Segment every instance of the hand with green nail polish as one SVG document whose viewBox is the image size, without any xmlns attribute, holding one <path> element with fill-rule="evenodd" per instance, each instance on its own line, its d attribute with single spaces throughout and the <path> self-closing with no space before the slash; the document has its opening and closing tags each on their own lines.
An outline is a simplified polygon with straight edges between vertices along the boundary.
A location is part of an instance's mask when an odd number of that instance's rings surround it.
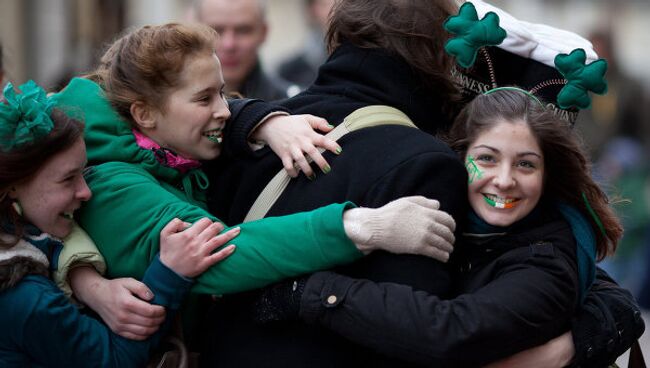
<svg viewBox="0 0 650 368">
<path fill-rule="evenodd" d="M 291 177 L 296 177 L 301 170 L 310 180 L 314 180 L 316 176 L 310 163 L 314 162 L 324 174 L 331 172 L 331 167 L 321 154 L 326 150 L 338 155 L 342 152 L 341 147 L 333 140 L 318 132 L 327 133 L 334 128 L 326 120 L 312 115 L 275 115 L 263 121 L 251 136 L 252 139 L 265 141 L 281 160 L 285 169 Z"/>
<path fill-rule="evenodd" d="M 555 64 L 557 69 L 565 78 L 567 82 L 558 95 L 557 100 L 559 106 L 564 109 L 572 107 L 576 107 L 580 109 L 585 109 L 591 107 L 591 99 L 589 95 L 589 91 L 602 95 L 607 92 L 607 83 L 604 77 L 608 66 L 606 60 L 602 59 L 597 60 L 587 65 L 586 62 L 586 52 L 582 49 L 575 49 L 569 54 L 560 54 L 555 57 Z"/>
<path fill-rule="evenodd" d="M 471 67 L 474 63 L 479 49 L 484 46 L 501 44 L 506 37 L 506 31 L 499 26 L 499 19 L 498 15 L 492 12 L 487 13 L 483 19 L 479 20 L 475 6 L 471 2 L 466 2 L 461 7 L 458 15 L 449 17 L 443 27 L 449 32 L 458 36 L 451 39 L 445 44 L 445 51 L 456 58 L 458 64 L 465 68 Z"/>
</svg>

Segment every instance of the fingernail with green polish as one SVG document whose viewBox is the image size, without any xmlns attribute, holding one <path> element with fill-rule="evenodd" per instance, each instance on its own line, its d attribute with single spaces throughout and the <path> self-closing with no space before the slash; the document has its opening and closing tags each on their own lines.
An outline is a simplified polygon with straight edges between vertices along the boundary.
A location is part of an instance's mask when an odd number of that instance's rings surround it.
<svg viewBox="0 0 650 368">
<path fill-rule="evenodd" d="M 342 152 L 342 148 L 340 147 L 336 149 L 336 154 L 341 154 Z"/>
<path fill-rule="evenodd" d="M 307 178 L 311 181 L 312 181 L 316 178 L 315 174 L 311 173 L 313 174 L 307 176 Z"/>
<path fill-rule="evenodd" d="M 328 165 L 326 165 L 322 170 L 325 174 L 329 173 L 331 171 L 331 167 Z"/>
<path fill-rule="evenodd" d="M 330 128 L 334 128 L 334 126 L 330 124 L 328 124 L 329 129 Z"/>
</svg>

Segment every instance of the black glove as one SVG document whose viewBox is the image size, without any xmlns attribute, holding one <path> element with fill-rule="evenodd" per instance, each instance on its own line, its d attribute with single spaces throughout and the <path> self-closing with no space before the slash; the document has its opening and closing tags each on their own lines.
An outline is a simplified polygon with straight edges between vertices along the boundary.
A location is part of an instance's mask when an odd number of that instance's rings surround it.
<svg viewBox="0 0 650 368">
<path fill-rule="evenodd" d="M 255 302 L 254 311 L 254 318 L 257 323 L 263 324 L 275 321 L 284 321 L 297 320 L 299 315 L 300 307 L 300 301 L 308 278 L 304 277 L 299 279 L 285 281 L 275 284 L 264 289 L 259 297 Z"/>
</svg>

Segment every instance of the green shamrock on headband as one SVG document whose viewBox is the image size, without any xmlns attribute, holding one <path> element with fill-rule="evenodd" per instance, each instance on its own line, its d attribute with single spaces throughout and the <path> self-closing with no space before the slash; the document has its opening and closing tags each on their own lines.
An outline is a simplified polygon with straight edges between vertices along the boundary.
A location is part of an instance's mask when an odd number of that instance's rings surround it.
<svg viewBox="0 0 650 368">
<path fill-rule="evenodd" d="M 560 54 L 555 57 L 555 65 L 559 72 L 563 75 L 567 82 L 558 95 L 557 100 L 559 106 L 564 109 L 574 106 L 580 109 L 585 109 L 591 107 L 591 99 L 588 93 L 590 91 L 599 94 L 605 94 L 607 91 L 607 83 L 604 77 L 608 66 L 607 61 L 602 58 L 586 65 L 586 52 L 582 49 L 575 49 L 569 54 Z"/>
<path fill-rule="evenodd" d="M 34 82 L 30 80 L 18 88 L 22 91 L 21 95 L 16 93 L 12 84 L 9 82 L 3 91 L 5 101 L 0 102 L 0 150 L 4 152 L 8 152 L 46 136 L 52 129 L 54 125 L 50 117 L 50 113 L 54 103 L 48 99 L 45 91 Z"/>
<path fill-rule="evenodd" d="M 497 45 L 503 42 L 507 35 L 505 30 L 499 26 L 499 16 L 493 12 L 487 13 L 483 19 L 479 20 L 475 6 L 470 2 L 466 2 L 461 7 L 457 16 L 452 16 L 447 19 L 444 24 L 444 28 L 449 32 L 459 36 L 451 39 L 445 44 L 445 51 L 449 54 L 456 57 L 458 64 L 465 68 L 471 67 L 474 63 L 479 49 L 484 46 L 491 45 Z"/>
</svg>

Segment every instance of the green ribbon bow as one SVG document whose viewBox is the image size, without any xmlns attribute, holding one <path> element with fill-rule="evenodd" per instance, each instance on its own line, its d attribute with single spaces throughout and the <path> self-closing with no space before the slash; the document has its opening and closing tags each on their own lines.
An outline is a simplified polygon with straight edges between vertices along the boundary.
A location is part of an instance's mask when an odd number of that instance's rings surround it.
<svg viewBox="0 0 650 368">
<path fill-rule="evenodd" d="M 8 83 L 3 92 L 5 100 L 0 105 L 0 150 L 4 152 L 8 152 L 48 135 L 53 128 L 54 124 L 50 117 L 50 112 L 55 103 L 48 99 L 45 91 L 33 81 L 31 80 L 19 87 L 22 92 L 20 95 L 16 93 L 12 84 Z"/>
<path fill-rule="evenodd" d="M 445 51 L 450 55 L 455 56 L 459 65 L 465 68 L 471 67 L 474 63 L 479 49 L 484 46 L 493 45 L 497 45 L 503 42 L 507 35 L 506 31 L 499 26 L 499 16 L 493 12 L 489 12 L 480 21 L 475 7 L 471 2 L 466 2 L 461 7 L 457 16 L 452 16 L 447 19 L 444 24 L 444 28 L 449 32 L 459 36 L 448 40 L 445 46 Z"/>
<path fill-rule="evenodd" d="M 608 66 L 607 61 L 603 59 L 599 59 L 587 65 L 586 64 L 586 52 L 582 49 L 575 49 L 569 54 L 560 54 L 556 56 L 554 61 L 557 69 L 565 78 L 567 82 L 558 95 L 557 100 L 559 106 L 564 109 L 574 106 L 580 109 L 585 109 L 591 107 L 591 99 L 588 93 L 590 91 L 601 95 L 607 93 L 607 83 L 604 77 Z"/>
</svg>

